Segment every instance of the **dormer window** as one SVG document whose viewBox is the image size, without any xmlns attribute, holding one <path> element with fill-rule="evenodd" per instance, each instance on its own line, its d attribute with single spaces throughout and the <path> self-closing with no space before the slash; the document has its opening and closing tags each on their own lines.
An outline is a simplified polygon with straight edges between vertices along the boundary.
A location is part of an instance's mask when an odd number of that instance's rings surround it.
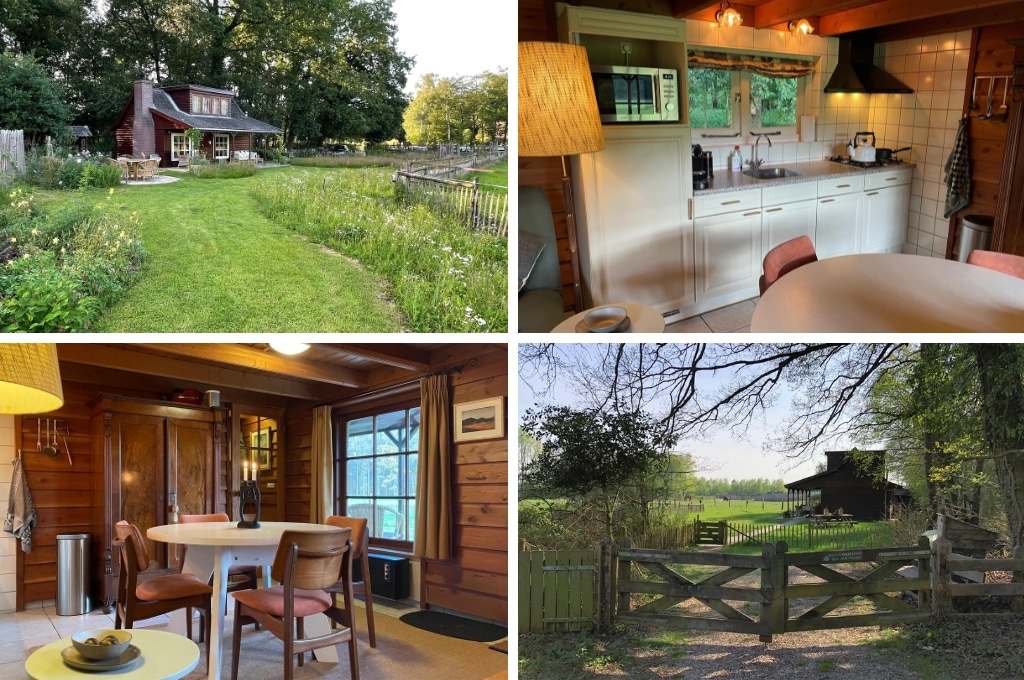
<svg viewBox="0 0 1024 680">
<path fill-rule="evenodd" d="M 191 94 L 191 113 L 194 115 L 205 115 L 230 116 L 230 103 L 228 97 L 219 96 L 197 93 Z"/>
</svg>

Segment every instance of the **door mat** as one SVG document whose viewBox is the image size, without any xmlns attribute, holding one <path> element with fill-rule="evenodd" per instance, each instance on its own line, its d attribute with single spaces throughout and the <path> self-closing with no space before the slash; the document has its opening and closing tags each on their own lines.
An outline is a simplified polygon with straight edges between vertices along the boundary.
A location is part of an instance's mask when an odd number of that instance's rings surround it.
<svg viewBox="0 0 1024 680">
<path fill-rule="evenodd" d="M 401 616 L 400 620 L 409 625 L 430 632 L 450 637 L 479 642 L 490 642 L 507 637 L 508 632 L 506 628 L 496 625 L 469 619 L 445 613 L 429 611 L 416 611 Z"/>
</svg>

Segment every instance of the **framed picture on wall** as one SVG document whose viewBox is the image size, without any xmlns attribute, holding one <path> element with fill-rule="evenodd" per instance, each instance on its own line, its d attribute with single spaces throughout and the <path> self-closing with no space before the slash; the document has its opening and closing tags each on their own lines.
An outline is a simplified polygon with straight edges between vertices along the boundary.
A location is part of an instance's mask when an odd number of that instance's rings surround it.
<svg viewBox="0 0 1024 680">
<path fill-rule="evenodd" d="M 455 434 L 454 438 L 455 442 L 502 438 L 504 434 L 504 413 L 503 409 L 504 397 L 497 397 L 489 399 L 463 403 L 454 405 L 455 416 L 454 421 Z"/>
</svg>

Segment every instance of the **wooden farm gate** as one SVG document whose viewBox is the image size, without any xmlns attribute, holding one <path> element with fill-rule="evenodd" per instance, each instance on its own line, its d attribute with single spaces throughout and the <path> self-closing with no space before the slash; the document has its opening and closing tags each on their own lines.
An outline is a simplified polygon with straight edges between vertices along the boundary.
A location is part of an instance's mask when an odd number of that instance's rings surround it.
<svg viewBox="0 0 1024 680">
<path fill-rule="evenodd" d="M 931 587 L 929 575 L 930 552 L 926 538 L 918 546 L 789 554 L 785 542 L 762 545 L 762 555 L 690 552 L 623 548 L 617 549 L 616 622 L 668 627 L 756 634 L 769 643 L 773 635 L 787 632 L 855 627 L 919 619 L 931 616 L 928 597 Z M 862 597 L 874 604 L 874 612 L 828 615 L 857 597 Z M 832 564 L 869 563 L 874 565 L 858 578 L 836 571 Z M 803 571 L 824 580 L 819 583 L 789 584 L 790 569 Z M 711 610 L 705 615 L 676 608 L 692 598 Z M 912 605 L 892 595 L 907 590 L 919 591 L 918 603 Z M 897 577 L 897 569 L 915 564 L 919 572 L 912 578 Z M 795 600 L 804 598 L 815 599 L 814 605 L 802 611 L 794 612 Z M 739 585 L 732 582 L 759 571 L 755 584 Z M 652 595 L 656 598 L 633 607 L 633 594 Z M 709 575 L 703 567 L 723 567 Z M 702 576 L 688 576 L 680 572 L 696 572 Z"/>
<path fill-rule="evenodd" d="M 595 624 L 595 609 L 597 586 L 597 551 L 591 550 L 571 551 L 549 551 L 534 550 L 519 552 L 519 633 L 593 631 Z"/>
<path fill-rule="evenodd" d="M 698 519 L 694 519 L 694 531 L 695 543 L 698 545 L 723 545 L 726 543 L 728 531 L 728 525 L 726 521 L 713 522 L 704 522 Z"/>
<path fill-rule="evenodd" d="M 23 174 L 25 169 L 24 134 L 22 130 L 0 130 L 0 175 Z"/>
</svg>

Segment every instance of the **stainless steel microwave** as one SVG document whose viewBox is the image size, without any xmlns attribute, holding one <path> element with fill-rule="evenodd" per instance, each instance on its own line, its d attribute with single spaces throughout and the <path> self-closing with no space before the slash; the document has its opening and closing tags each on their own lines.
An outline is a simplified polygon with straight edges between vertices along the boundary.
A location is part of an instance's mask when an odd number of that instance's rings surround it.
<svg viewBox="0 0 1024 680">
<path fill-rule="evenodd" d="M 678 72 L 674 70 L 632 66 L 608 66 L 592 65 L 591 70 L 598 107 L 602 122 L 609 123 L 670 122 L 679 120 L 680 111 L 679 100 Z"/>
</svg>

